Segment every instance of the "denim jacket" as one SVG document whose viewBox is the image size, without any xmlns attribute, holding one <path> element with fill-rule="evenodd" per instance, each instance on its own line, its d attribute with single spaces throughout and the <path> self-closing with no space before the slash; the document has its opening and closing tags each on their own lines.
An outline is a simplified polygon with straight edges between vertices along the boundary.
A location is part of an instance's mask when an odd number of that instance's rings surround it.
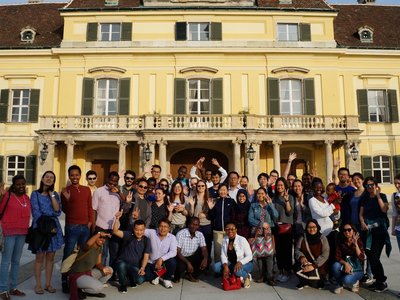
<svg viewBox="0 0 400 300">
<path fill-rule="evenodd" d="M 250 207 L 248 218 L 250 225 L 254 227 L 261 225 L 260 223 L 260 219 L 262 211 L 262 209 L 261 205 L 257 202 L 258 203 L 252 203 Z M 271 227 L 275 227 L 274 222 L 273 220 L 279 217 L 279 214 L 275 207 L 276 206 L 272 203 L 266 205 L 267 212 L 265 216 L 265 220 L 270 226 Z"/>
</svg>

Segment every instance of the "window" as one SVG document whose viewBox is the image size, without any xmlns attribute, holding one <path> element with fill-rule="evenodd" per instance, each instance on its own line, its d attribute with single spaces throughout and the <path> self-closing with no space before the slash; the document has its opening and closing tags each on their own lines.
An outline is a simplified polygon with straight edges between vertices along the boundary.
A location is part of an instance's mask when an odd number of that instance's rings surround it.
<svg viewBox="0 0 400 300">
<path fill-rule="evenodd" d="M 391 181 L 390 157 L 388 156 L 374 156 L 373 159 L 372 168 L 373 166 L 373 175 L 377 180 L 380 183 L 390 183 Z"/>
<path fill-rule="evenodd" d="M 97 81 L 97 86 L 96 109 L 96 115 L 117 115 L 117 107 L 118 85 L 118 80 L 114 79 L 101 79 Z"/>
<path fill-rule="evenodd" d="M 12 182 L 12 178 L 16 175 L 20 174 L 21 175 L 25 175 L 25 157 L 21 156 L 11 156 L 7 157 L 7 182 L 10 183 Z"/>
<path fill-rule="evenodd" d="M 210 23 L 189 23 L 188 29 L 189 33 L 189 40 L 194 41 L 208 41 L 210 38 L 209 30 L 210 28 Z"/>
<path fill-rule="evenodd" d="M 357 90 L 357 98 L 358 104 L 359 122 L 398 122 L 397 94 L 396 90 L 385 90 L 371 89 L 369 90 L 365 89 Z"/>
<path fill-rule="evenodd" d="M 218 22 L 189 22 L 191 23 L 183 22 L 177 22 L 175 30 L 175 37 L 177 41 L 187 41 L 185 40 L 194 41 L 222 41 L 222 24 Z"/>
<path fill-rule="evenodd" d="M 87 23 L 86 41 L 102 41 L 106 42 L 115 41 L 132 41 L 132 23 Z"/>
<path fill-rule="evenodd" d="M 373 41 L 373 29 L 367 26 L 366 26 L 358 29 L 358 33 L 360 38 L 360 41 L 363 43 L 372 43 Z"/>
<path fill-rule="evenodd" d="M 203 79 L 195 79 L 193 80 L 189 80 L 189 87 L 188 112 L 191 114 L 210 114 L 210 81 Z"/>
<path fill-rule="evenodd" d="M 12 108 L 11 121 L 14 122 L 27 122 L 28 120 L 30 91 L 26 89 L 22 90 L 12 90 Z"/>
<path fill-rule="evenodd" d="M 278 23 L 277 28 L 277 37 L 278 41 L 287 41 L 291 42 L 296 41 L 311 41 L 311 29 L 310 24 L 300 23 L 301 24 L 295 23 Z"/>
<path fill-rule="evenodd" d="M 117 41 L 121 40 L 121 24 L 119 23 L 101 23 L 100 26 L 100 40 L 103 41 Z"/>
<path fill-rule="evenodd" d="M 0 122 L 37 122 L 38 120 L 39 106 L 40 90 L 34 89 L 17 89 L 9 90 L 5 89 L 0 91 Z"/>
<path fill-rule="evenodd" d="M 315 115 L 315 105 L 314 82 L 314 78 L 298 79 L 283 79 L 273 78 L 269 77 L 267 81 L 268 110 L 270 115 Z"/>
</svg>

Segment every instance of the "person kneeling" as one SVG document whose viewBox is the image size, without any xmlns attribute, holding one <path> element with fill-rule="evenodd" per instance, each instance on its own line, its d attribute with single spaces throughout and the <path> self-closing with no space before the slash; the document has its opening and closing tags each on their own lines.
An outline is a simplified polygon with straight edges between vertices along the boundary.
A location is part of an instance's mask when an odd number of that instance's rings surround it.
<svg viewBox="0 0 400 300">
<path fill-rule="evenodd" d="M 119 280 L 119 292 L 123 293 L 127 293 L 127 289 L 128 281 L 131 287 L 136 287 L 137 284 L 142 284 L 145 280 L 146 269 L 151 247 L 150 242 L 146 236 L 144 236 L 145 228 L 145 222 L 142 220 L 135 220 L 133 227 L 133 232 L 129 231 L 123 231 L 119 230 L 120 222 L 119 220 L 122 215 L 122 210 L 116 214 L 116 218 L 113 227 L 113 234 L 123 240 L 119 256 L 117 257 L 115 265 Z"/>
<path fill-rule="evenodd" d="M 217 274 L 222 272 L 224 279 L 228 279 L 231 273 L 243 280 L 243 284 L 244 288 L 250 288 L 251 275 L 250 273 L 253 269 L 252 256 L 252 252 L 249 244 L 247 240 L 243 237 L 237 234 L 237 229 L 234 223 L 227 223 L 225 227 L 226 235 L 222 243 L 221 256 L 221 261 L 214 264 L 214 270 Z"/>
<path fill-rule="evenodd" d="M 85 299 L 87 295 L 102 298 L 106 298 L 105 294 L 101 293 L 105 283 L 110 279 L 113 273 L 113 269 L 110 267 L 106 267 L 102 265 L 102 249 L 106 238 L 110 238 L 110 234 L 103 232 L 98 232 L 89 239 L 83 249 L 81 249 L 69 272 L 70 294 L 70 300 Z"/>
<path fill-rule="evenodd" d="M 198 277 L 201 271 L 207 267 L 208 255 L 205 239 L 203 234 L 198 230 L 200 226 L 200 220 L 196 217 L 191 217 L 188 228 L 183 229 L 179 231 L 176 237 L 177 239 L 177 266 L 174 278 L 174 282 L 179 282 L 183 272 L 186 271 L 185 279 L 186 279 L 192 282 L 198 282 Z"/>
</svg>

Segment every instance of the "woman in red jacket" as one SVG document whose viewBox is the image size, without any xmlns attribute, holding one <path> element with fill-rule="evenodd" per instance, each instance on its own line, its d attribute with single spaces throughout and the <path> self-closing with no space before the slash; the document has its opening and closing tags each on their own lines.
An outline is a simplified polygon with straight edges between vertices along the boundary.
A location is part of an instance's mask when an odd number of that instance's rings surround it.
<svg viewBox="0 0 400 300">
<path fill-rule="evenodd" d="M 28 230 L 30 218 L 30 200 L 26 192 L 26 181 L 23 175 L 17 175 L 13 177 L 11 185 L 8 192 L 4 193 L 4 187 L 0 188 L 0 204 L 1 222 L 3 230 L 4 240 L 4 248 L 2 253 L 2 257 L 0 269 L 0 299 L 5 300 L 10 299 L 10 295 L 17 296 L 25 296 L 25 293 L 17 289 L 17 280 L 19 272 L 19 266 L 26 235 Z"/>
</svg>

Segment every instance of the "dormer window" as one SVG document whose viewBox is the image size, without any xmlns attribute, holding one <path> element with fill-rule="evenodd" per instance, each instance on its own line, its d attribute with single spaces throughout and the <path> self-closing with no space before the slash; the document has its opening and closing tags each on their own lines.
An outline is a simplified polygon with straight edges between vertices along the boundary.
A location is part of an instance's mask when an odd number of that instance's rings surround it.
<svg viewBox="0 0 400 300">
<path fill-rule="evenodd" d="M 364 43 L 372 43 L 373 41 L 373 32 L 372 28 L 365 26 L 366 27 L 359 28 L 358 32 L 360 39 L 361 42 Z"/>
<path fill-rule="evenodd" d="M 20 34 L 21 36 L 21 41 L 23 42 L 32 43 L 34 41 L 36 34 L 36 33 L 35 29 L 28 27 L 22 30 Z"/>
</svg>

